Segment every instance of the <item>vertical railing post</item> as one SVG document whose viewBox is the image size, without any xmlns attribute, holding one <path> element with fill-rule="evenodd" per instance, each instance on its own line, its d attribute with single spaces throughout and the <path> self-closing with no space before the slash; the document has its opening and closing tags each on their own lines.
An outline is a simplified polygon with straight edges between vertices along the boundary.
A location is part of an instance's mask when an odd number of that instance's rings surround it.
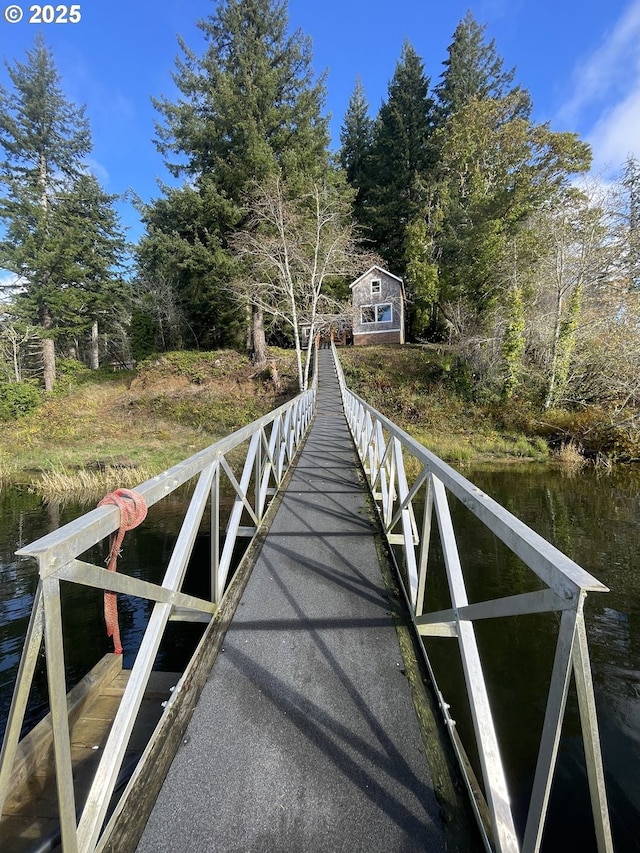
<svg viewBox="0 0 640 853">
<path fill-rule="evenodd" d="M 256 451 L 256 455 L 254 467 L 254 501 L 255 513 L 259 524 L 261 524 L 263 516 L 263 507 L 261 498 L 262 462 L 263 455 L 262 450 L 262 430 L 260 430 L 258 444 Z"/>
<path fill-rule="evenodd" d="M 420 538 L 420 545 L 418 565 L 418 586 L 416 608 L 416 615 L 421 615 L 424 611 L 424 606 L 428 563 L 430 544 L 431 528 L 433 512 L 433 491 L 431 473 L 426 478 L 422 528 Z"/>
<path fill-rule="evenodd" d="M 597 714 L 583 612 L 581 608 L 578 613 L 573 651 L 573 667 L 582 729 L 588 780 L 598 848 L 599 853 L 612 853 L 613 845 L 600 742 L 598 733 Z"/>
<path fill-rule="evenodd" d="M 16 679 L 16 684 L 10 708 L 0 756 L 0 815 L 9 792 L 12 771 L 21 730 L 27 706 L 30 691 L 44 633 L 44 607 L 42 591 L 42 581 L 40 581 L 36 590 L 25 641 Z"/>
<path fill-rule="evenodd" d="M 211 490 L 210 516 L 211 534 L 210 542 L 211 552 L 211 600 L 216 603 L 219 603 L 219 583 L 218 579 L 219 571 L 221 547 L 220 526 L 220 463 L 216 460 Z"/>
<path fill-rule="evenodd" d="M 541 738 L 522 849 L 522 853 L 536 853 L 540 849 L 561 733 L 571 673 L 571 659 L 575 633 L 577 612 L 574 608 L 562 613 Z"/>
<path fill-rule="evenodd" d="M 58 795 L 60 825 L 62 844 L 65 853 L 76 853 L 78 846 L 75 800 L 68 715 L 60 592 L 60 581 L 54 577 L 45 577 L 43 581 L 45 646 L 50 709 L 52 724 L 56 779 Z"/>
<path fill-rule="evenodd" d="M 418 591 L 418 578 L 413 533 L 412 519 L 410 506 L 402 507 L 401 522 L 404 543 L 403 547 L 409 587 L 411 604 L 415 613 Z M 397 469 L 398 491 L 398 496 L 400 507 L 404 504 L 409 492 L 403 460 L 402 446 L 399 440 L 394 437 L 392 458 Z"/>
<path fill-rule="evenodd" d="M 479 755 L 485 787 L 485 792 L 492 816 L 494 839 L 499 853 L 513 852 L 519 849 L 505 776 L 501 758 L 473 624 L 470 620 L 456 619 L 458 640 L 474 729 L 479 749 Z M 442 543 L 445 566 L 454 611 L 468 604 L 467 594 L 450 512 L 444 485 L 439 479 L 433 477 L 434 501 Z"/>
</svg>

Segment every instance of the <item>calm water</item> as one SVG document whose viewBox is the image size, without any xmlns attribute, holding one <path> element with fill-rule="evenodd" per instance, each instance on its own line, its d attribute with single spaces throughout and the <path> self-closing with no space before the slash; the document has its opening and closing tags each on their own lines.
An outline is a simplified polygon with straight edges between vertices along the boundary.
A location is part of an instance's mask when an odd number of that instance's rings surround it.
<svg viewBox="0 0 640 853">
<path fill-rule="evenodd" d="M 603 475 L 591 470 L 573 477 L 541 465 L 515 468 L 465 471 L 466 476 L 610 588 L 610 593 L 588 595 L 585 611 L 616 851 L 640 850 L 640 559 L 638 552 L 640 509 L 640 472 L 632 470 Z M 479 622 L 476 627 L 519 830 L 523 831 L 532 783 L 559 621 L 553 613 Z M 572 685 L 560 750 L 544 844 L 545 851 L 595 851 L 577 703 Z M 540 588 L 536 578 L 455 499 L 451 502 L 455 529 L 459 532 L 459 545 L 471 601 Z M 466 744 L 470 725 L 467 703 L 462 690 L 457 644 L 442 639 L 429 642 L 428 649 L 439 681 Z M 435 559 L 434 576 L 427 591 L 445 602 Z M 434 557 L 438 556 L 439 544 L 436 540 Z"/>
<path fill-rule="evenodd" d="M 612 589 L 607 595 L 589 595 L 585 609 L 616 849 L 619 853 L 640 850 L 640 558 L 637 551 L 640 514 L 640 472 L 630 470 L 600 475 L 591 470 L 573 477 L 541 466 L 464 471 L 466 476 Z M 558 624 L 554 614 L 482 622 L 478 626 L 478 640 L 485 663 L 491 698 L 520 831 L 532 780 Z M 34 563 L 14 558 L 14 550 L 92 507 L 88 506 L 48 507 L 31 495 L 11 489 L 0 490 L 0 734 L 4 726 L 36 582 Z M 571 690 L 544 846 L 545 851 L 594 850 L 577 706 Z M 474 520 L 464 507 L 452 505 L 456 529 L 465 531 L 459 543 L 471 601 L 537 588 L 528 570 Z M 74 683 L 111 647 L 104 633 L 101 593 L 66 585 L 63 598 L 69 684 Z M 185 496 L 152 507 L 143 529 L 126 534 L 122 568 L 150 580 L 158 580 L 166 565 L 185 509 Z M 439 640 L 428 643 L 438 679 L 465 741 L 469 725 L 466 699 L 460 689 L 459 658 L 455 641 Z M 121 597 L 120 616 L 126 666 L 130 665 L 140 641 L 150 607 L 149 603 Z M 160 652 L 159 668 L 178 670 L 200 635 L 200 627 L 174 625 Z M 42 671 L 36 680 L 30 715 L 35 720 L 46 706 L 46 685 Z M 428 595 L 444 596 L 436 570 L 429 581 Z M 107 550 L 86 556 L 97 564 L 103 564 Z M 436 569 L 439 542 L 433 541 Z"/>
<path fill-rule="evenodd" d="M 14 684 L 37 582 L 37 568 L 34 560 L 14 557 L 16 550 L 95 507 L 95 502 L 90 504 L 70 504 L 64 507 L 47 504 L 25 490 L 3 487 L 0 491 L 0 738 L 4 732 Z M 78 585 L 62 583 L 62 604 L 67 682 L 69 688 L 78 682 L 105 653 L 113 651 L 113 646 L 105 631 L 102 592 Z M 143 527 L 127 533 L 118 566 L 123 571 L 145 580 L 160 582 L 167 566 L 188 502 L 188 495 L 173 494 L 151 508 Z M 132 666 L 153 606 L 150 601 L 119 595 L 119 622 L 124 651 L 123 664 L 126 669 Z M 202 634 L 202 626 L 182 623 L 169 623 L 154 668 L 166 671 L 181 671 Z M 35 678 L 25 728 L 29 728 L 46 713 L 48 703 L 43 649 Z M 209 595 L 207 579 L 199 581 L 195 571 L 190 571 L 184 589 L 195 594 Z M 105 566 L 108 549 L 106 543 L 81 557 L 100 566 Z M 208 537 L 202 535 L 194 550 L 192 565 L 199 561 L 206 566 L 202 550 L 207 547 Z"/>
</svg>

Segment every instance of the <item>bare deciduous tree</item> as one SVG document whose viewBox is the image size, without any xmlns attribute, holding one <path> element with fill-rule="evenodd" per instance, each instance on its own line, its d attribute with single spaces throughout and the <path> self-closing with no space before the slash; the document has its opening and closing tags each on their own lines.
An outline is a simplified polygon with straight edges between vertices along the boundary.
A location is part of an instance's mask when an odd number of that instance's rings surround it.
<svg viewBox="0 0 640 853">
<path fill-rule="evenodd" d="M 359 246 L 351 215 L 352 193 L 340 177 L 332 178 L 332 182 L 314 183 L 299 194 L 279 176 L 264 184 L 255 187 L 248 201 L 249 214 L 244 228 L 235 234 L 233 246 L 243 261 L 244 273 L 235 282 L 236 291 L 253 305 L 257 305 L 265 312 L 285 322 L 291 328 L 296 350 L 299 386 L 302 391 L 308 386 L 311 350 L 320 313 L 342 313 L 343 309 L 325 293 L 327 281 L 332 278 L 351 276 L 371 260 Z M 310 326 L 306 355 L 304 362 L 300 326 L 302 320 Z"/>
</svg>

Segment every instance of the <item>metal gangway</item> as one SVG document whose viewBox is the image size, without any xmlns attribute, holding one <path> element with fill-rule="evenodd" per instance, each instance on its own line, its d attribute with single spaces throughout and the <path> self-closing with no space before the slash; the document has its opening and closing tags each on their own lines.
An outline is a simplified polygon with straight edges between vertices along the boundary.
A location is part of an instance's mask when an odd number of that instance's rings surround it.
<svg viewBox="0 0 640 853">
<path fill-rule="evenodd" d="M 37 660 L 44 642 L 62 848 L 67 853 L 115 849 L 113 841 L 126 810 L 150 811 L 155 795 L 144 774 L 151 763 L 167 771 L 216 656 L 222 651 L 225 633 L 244 590 L 231 566 L 241 541 L 247 546 L 243 564 L 248 572 L 268 528 L 314 420 L 318 389 L 317 371 L 313 387 L 278 409 L 138 487 L 149 507 L 191 481 L 196 484 L 162 582 L 156 585 L 82 561 L 80 557 L 119 528 L 120 514 L 116 507 L 100 507 L 19 551 L 37 560 L 40 576 L 1 753 L 0 805 L 10 793 L 13 766 Z M 335 348 L 316 354 L 336 377 L 344 414 L 378 514 L 378 520 L 396 564 L 396 581 L 400 588 L 415 632 L 421 637 L 445 637 L 458 644 L 481 770 L 481 785 L 474 779 L 447 700 L 440 692 L 423 645 L 424 664 L 430 672 L 443 723 L 459 761 L 485 849 L 532 853 L 541 847 L 571 676 L 575 680 L 598 851 L 613 851 L 583 607 L 588 592 L 607 592 L 607 588 L 347 388 Z M 81 810 L 76 801 L 70 744 L 60 587 L 63 581 L 145 598 L 155 604 L 98 766 Z M 501 750 L 499 728 L 494 718 L 475 629 L 476 621 L 543 612 L 559 613 L 559 627 L 535 774 L 524 831 L 517 832 Z M 453 495 L 524 563 L 542 583 L 543 589 L 470 604 L 447 494 Z M 170 618 L 190 618 L 209 622 L 205 634 L 164 708 L 159 724 L 114 808 L 112 802 L 126 750 L 164 632 Z M 181 591 L 189 560 L 204 513 L 210 515 L 211 549 L 209 565 L 211 601 Z M 434 612 L 427 597 L 432 531 L 437 524 L 452 607 Z M 221 518 L 222 481 L 234 496 L 227 518 Z M 343 418 L 339 399 L 333 402 L 332 418 Z"/>
</svg>

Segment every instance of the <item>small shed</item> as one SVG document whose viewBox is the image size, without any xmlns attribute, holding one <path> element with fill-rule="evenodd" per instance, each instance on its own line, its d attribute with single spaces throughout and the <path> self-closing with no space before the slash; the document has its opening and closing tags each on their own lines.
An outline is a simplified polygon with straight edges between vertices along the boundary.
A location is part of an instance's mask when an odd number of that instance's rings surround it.
<svg viewBox="0 0 640 853">
<path fill-rule="evenodd" d="M 380 343 L 404 343 L 405 309 L 405 298 L 403 280 L 379 266 L 373 266 L 351 284 L 353 311 L 353 345 L 362 345 Z"/>
</svg>

